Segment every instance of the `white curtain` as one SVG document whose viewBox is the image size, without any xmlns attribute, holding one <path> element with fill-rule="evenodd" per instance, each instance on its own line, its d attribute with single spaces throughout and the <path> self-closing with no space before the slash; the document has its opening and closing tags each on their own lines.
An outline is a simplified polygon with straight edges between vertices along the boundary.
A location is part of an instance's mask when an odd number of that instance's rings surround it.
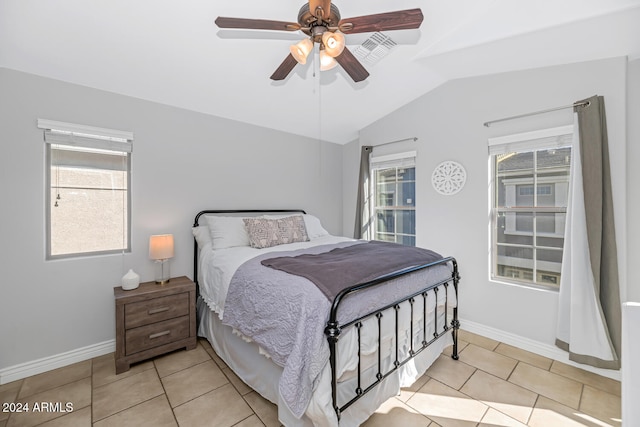
<svg viewBox="0 0 640 427">
<path fill-rule="evenodd" d="M 594 130 L 592 125 L 585 123 L 585 118 L 575 113 L 574 137 L 571 160 L 571 179 L 566 224 L 559 299 L 559 314 L 556 344 L 568 352 L 571 360 L 602 368 L 619 369 L 620 302 L 617 269 L 617 256 L 615 248 L 615 230 L 613 224 L 613 208 L 611 199 L 609 162 L 604 117 L 604 106 L 602 103 L 597 127 L 603 137 L 598 136 L 599 142 L 594 142 Z M 593 97 L 586 108 L 600 108 L 601 97 Z"/>
</svg>

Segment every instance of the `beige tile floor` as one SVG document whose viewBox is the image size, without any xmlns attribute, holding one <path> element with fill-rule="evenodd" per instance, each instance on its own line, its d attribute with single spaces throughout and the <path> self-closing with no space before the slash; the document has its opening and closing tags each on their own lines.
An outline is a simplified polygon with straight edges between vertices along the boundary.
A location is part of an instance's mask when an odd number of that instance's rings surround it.
<svg viewBox="0 0 640 427">
<path fill-rule="evenodd" d="M 128 372 L 115 376 L 114 354 L 107 355 L 0 386 L 0 402 L 30 403 L 30 413 L 0 413 L 0 427 L 57 426 L 71 427 L 78 426 L 205 426 L 226 427 L 278 426 L 276 407 L 241 382 L 216 355 L 206 340 L 201 339 L 195 350 L 177 352 L 135 365 Z M 465 331 L 460 331 L 460 361 L 454 361 L 444 353 L 413 386 L 385 402 L 364 425 L 369 427 L 412 426 L 506 426 L 554 427 L 559 426 L 620 426 L 620 383 Z M 59 402 L 63 405 L 33 412 L 34 403 Z M 66 403 L 73 404 L 72 412 L 67 409 Z"/>
</svg>

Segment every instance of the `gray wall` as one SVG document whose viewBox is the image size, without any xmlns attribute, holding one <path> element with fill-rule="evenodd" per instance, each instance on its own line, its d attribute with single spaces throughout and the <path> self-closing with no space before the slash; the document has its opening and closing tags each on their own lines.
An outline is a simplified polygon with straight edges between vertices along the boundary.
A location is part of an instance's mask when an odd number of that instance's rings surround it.
<svg viewBox="0 0 640 427">
<path fill-rule="evenodd" d="M 339 235 L 342 231 L 342 147 L 276 131 L 0 68 L 0 125 L 3 147 L 0 187 L 0 264 L 0 369 L 114 339 L 114 314 L 113 287 L 119 284 L 121 276 L 131 267 L 141 274 L 142 280 L 153 280 L 153 266 L 148 257 L 148 239 L 151 234 L 174 233 L 176 256 L 171 261 L 171 274 L 192 276 L 192 247 L 191 226 L 196 212 L 208 208 L 303 208 L 319 217 L 330 232 Z M 132 249 L 131 254 L 45 261 L 44 148 L 42 131 L 35 127 L 38 118 L 130 131 L 135 133 L 132 167 Z"/>
<path fill-rule="evenodd" d="M 626 174 L 625 170 L 626 130 L 626 58 L 608 60 L 469 78 L 449 82 L 360 131 L 360 141 L 344 147 L 343 174 L 346 180 L 344 190 L 344 232 L 352 233 L 357 174 L 359 145 L 373 145 L 414 136 L 420 139 L 416 142 L 406 142 L 374 149 L 374 155 L 417 149 L 417 244 L 457 258 L 461 268 L 460 316 L 467 320 L 535 341 L 548 344 L 554 344 L 557 313 L 557 292 L 536 290 L 489 281 L 489 173 L 487 138 L 572 123 L 572 113 L 570 109 L 486 127 L 482 123 L 491 120 L 569 104 L 596 94 L 605 96 L 613 170 L 614 200 L 621 272 L 626 272 Z M 446 160 L 456 160 L 467 169 L 467 183 L 463 190 L 454 196 L 441 196 L 431 187 L 431 174 L 437 164 Z"/>
<path fill-rule="evenodd" d="M 638 282 L 634 265 L 640 260 L 640 223 L 638 219 L 640 215 L 640 170 L 638 166 L 640 162 L 640 58 L 629 63 L 627 79 L 628 79 L 627 118 L 627 198 L 628 208 L 627 212 L 628 224 L 628 264 L 627 275 L 629 284 L 627 297 L 628 301 L 640 302 L 640 286 Z"/>
</svg>

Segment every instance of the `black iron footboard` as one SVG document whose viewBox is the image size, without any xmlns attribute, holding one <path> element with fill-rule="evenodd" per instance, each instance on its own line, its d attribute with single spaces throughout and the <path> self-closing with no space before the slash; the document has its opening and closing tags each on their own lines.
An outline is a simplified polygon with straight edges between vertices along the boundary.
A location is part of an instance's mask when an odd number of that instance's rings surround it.
<svg viewBox="0 0 640 427">
<path fill-rule="evenodd" d="M 458 335 L 459 323 L 457 314 L 458 284 L 460 278 L 456 261 L 452 256 L 438 261 L 404 270 L 372 281 L 346 288 L 337 295 L 333 302 L 328 323 L 325 330 L 330 349 L 330 361 L 332 373 L 332 396 L 334 408 L 339 421 L 342 412 L 353 404 L 399 368 L 418 355 L 430 345 L 451 330 L 453 341 L 452 359 L 458 360 Z M 337 319 L 340 304 L 347 296 L 363 290 L 410 273 L 435 267 L 436 266 L 451 263 L 452 267 L 451 277 L 427 286 L 420 291 L 389 304 L 350 322 L 340 325 Z M 338 403 L 338 383 L 336 362 L 337 354 L 337 344 L 342 330 L 353 325 L 357 330 L 358 346 L 357 386 L 354 392 L 354 397 L 341 406 Z M 361 362 L 361 336 L 360 331 L 365 320 L 373 317 L 377 317 L 378 333 L 377 353 L 378 357 L 376 380 L 364 388 L 361 382 L 362 371 Z M 383 312 L 392 308 L 395 312 L 395 359 L 391 367 L 382 373 L 381 322 Z M 410 333 L 409 337 L 410 347 L 407 357 L 400 361 L 399 342 L 400 333 L 399 326 L 399 312 L 402 303 L 409 301 L 410 310 Z M 416 298 L 423 298 L 423 335 L 421 344 L 418 348 L 414 348 L 414 304 Z M 434 313 L 434 332 L 432 337 L 427 335 L 427 299 L 431 293 L 436 302 Z M 445 291 L 444 324 L 438 332 L 438 320 L 437 295 L 442 286 Z M 447 289 L 451 282 L 456 294 L 456 304 L 453 308 L 453 318 L 449 324 L 447 317 L 449 301 Z"/>
</svg>

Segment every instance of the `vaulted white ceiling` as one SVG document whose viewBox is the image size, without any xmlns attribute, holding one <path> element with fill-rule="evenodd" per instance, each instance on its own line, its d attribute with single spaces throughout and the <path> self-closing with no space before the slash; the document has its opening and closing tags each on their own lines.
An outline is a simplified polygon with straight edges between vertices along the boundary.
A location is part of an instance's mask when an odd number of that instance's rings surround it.
<svg viewBox="0 0 640 427">
<path fill-rule="evenodd" d="M 304 37 L 301 33 L 218 29 L 214 23 L 216 16 L 268 19 L 296 22 L 298 11 L 304 0 L 261 1 L 257 0 L 187 0 L 183 1 L 153 0 L 0 0 L 0 66 L 297 134 L 343 144 L 357 138 L 358 130 L 447 81 L 456 78 L 626 55 L 633 59 L 640 57 L 640 0 L 335 0 L 343 18 L 420 7 L 425 17 L 421 29 L 386 32 L 398 45 L 376 65 L 366 66 L 371 75 L 365 82 L 354 83 L 341 68 L 315 73 L 314 60 L 298 66 L 282 83 L 268 78 L 287 55 L 289 46 Z M 347 35 L 347 44 L 352 50 L 370 34 Z"/>
</svg>

